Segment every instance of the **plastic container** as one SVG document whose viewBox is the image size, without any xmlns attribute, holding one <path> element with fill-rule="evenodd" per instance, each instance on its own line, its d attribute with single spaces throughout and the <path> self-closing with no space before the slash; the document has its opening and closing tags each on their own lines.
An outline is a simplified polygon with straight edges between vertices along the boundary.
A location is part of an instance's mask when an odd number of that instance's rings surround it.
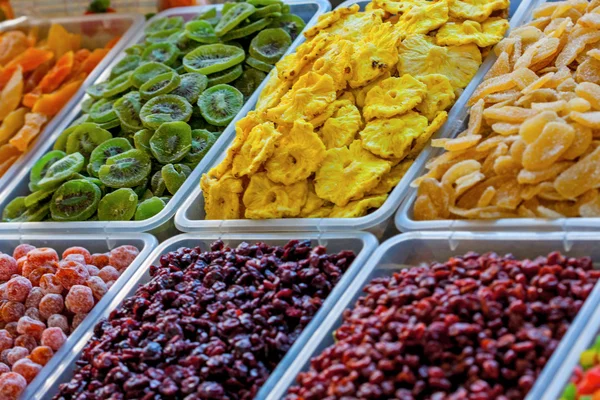
<svg viewBox="0 0 600 400">
<path fill-rule="evenodd" d="M 165 239 L 178 233 L 171 220 L 176 211 L 192 189 L 197 186 L 201 175 L 215 158 L 223 152 L 233 135 L 235 122 L 243 117 L 252 109 L 265 82 L 263 83 L 248 100 L 238 114 L 226 129 L 179 190 L 172 198 L 161 213 L 149 219 L 141 221 L 130 221 L 112 222 L 104 221 L 0 223 L 0 231 L 19 231 L 23 230 L 75 232 L 123 232 L 127 231 L 146 232 L 150 231 L 161 239 Z M 59 129 L 47 140 L 40 144 L 40 148 L 36 152 L 21 168 L 14 176 L 11 182 L 0 194 L 0 211 L 15 197 L 28 194 L 29 173 L 35 161 L 51 148 L 63 129 Z M 329 3 L 325 0 L 288 0 L 284 1 L 291 6 L 291 12 L 302 17 L 309 27 L 317 22 L 317 17 L 330 9 Z M 212 8 L 222 9 L 222 5 L 183 7 L 166 10 L 153 17 L 148 23 L 162 17 L 180 16 L 187 20 L 202 12 Z M 111 70 L 126 54 L 122 51 L 113 59 L 111 64 L 102 68 L 103 72 L 94 82 L 102 82 L 108 78 Z M 72 111 L 66 119 L 65 127 L 82 114 L 80 102 Z M 137 33 L 127 44 L 129 46 L 142 41 L 145 36 L 142 28 Z M 301 41 L 301 35 L 291 45 L 287 52 L 292 52 Z"/>
<path fill-rule="evenodd" d="M 420 155 L 404 177 L 389 195 L 385 203 L 378 209 L 364 217 L 354 218 L 296 218 L 261 220 L 205 220 L 204 199 L 199 184 L 190 195 L 176 215 L 175 222 L 179 230 L 188 232 L 218 229 L 225 232 L 232 231 L 249 231 L 253 232 L 294 230 L 299 231 L 336 231 L 352 229 L 366 230 L 381 238 L 394 213 L 400 204 L 414 177 L 427 158 L 429 153 L 427 147 Z M 447 122 L 433 137 L 445 137 L 455 130 L 457 124 L 461 125 L 466 115 L 466 104 L 469 96 L 462 94 L 450 111 Z M 529 7 L 530 2 L 536 0 L 512 0 L 511 5 L 511 26 L 519 26 Z M 466 88 L 464 93 L 472 93 L 494 61 L 490 55 L 484 62 L 470 84 Z M 362 1 L 350 0 L 343 3 L 338 7 L 347 7 L 355 3 L 360 5 L 362 10 L 370 1 Z M 224 158 L 225 154 L 221 154 L 210 166 L 216 165 Z M 230 143 L 234 136 L 232 131 L 231 137 Z"/>
<path fill-rule="evenodd" d="M 515 232 L 489 233 L 445 232 L 417 232 L 398 235 L 382 244 L 375 252 L 348 287 L 339 287 L 344 293 L 305 346 L 298 358 L 288 365 L 286 372 L 266 398 L 268 400 L 279 400 L 286 394 L 289 387 L 295 383 L 297 374 L 308 369 L 311 358 L 319 354 L 327 347 L 333 344 L 333 332 L 341 325 L 343 311 L 354 306 L 357 299 L 361 296 L 364 286 L 374 278 L 391 274 L 395 271 L 415 265 L 437 261 L 442 262 L 455 255 L 462 255 L 469 251 L 475 251 L 481 254 L 492 251 L 501 254 L 511 253 L 518 258 L 532 258 L 558 250 L 569 256 L 589 256 L 600 261 L 600 249 L 597 245 L 597 235 L 589 233 L 519 233 Z M 543 392 L 553 379 L 565 356 L 578 337 L 600 300 L 600 285 L 596 285 L 558 347 L 542 372 L 526 399 L 539 400 Z"/>
<path fill-rule="evenodd" d="M 52 247 L 60 254 L 69 247 L 76 246 L 83 246 L 91 252 L 105 252 L 122 245 L 135 245 L 140 251 L 139 255 L 91 311 L 88 316 L 68 338 L 66 342 L 44 367 L 38 375 L 27 387 L 21 398 L 29 400 L 40 399 L 43 393 L 39 389 L 47 380 L 48 376 L 62 364 L 62 359 L 71 354 L 74 345 L 79 342 L 81 337 L 91 332 L 99 313 L 105 308 L 112 298 L 120 292 L 122 287 L 127 284 L 143 262 L 157 245 L 157 239 L 149 234 L 114 234 L 109 237 L 100 234 L 92 235 L 39 234 L 18 235 L 1 233 L 0 238 L 0 252 L 5 252 L 11 254 L 15 247 L 23 243 L 28 243 L 38 247 Z"/>
<path fill-rule="evenodd" d="M 71 120 L 69 116 L 73 108 L 83 97 L 87 88 L 92 85 L 115 57 L 141 29 L 144 23 L 143 16 L 135 14 L 111 14 L 107 15 L 96 15 L 43 19 L 28 18 L 24 17 L 0 23 L 0 32 L 12 30 L 27 30 L 31 27 L 40 27 L 40 38 L 45 38 L 52 23 L 62 24 L 70 33 L 77 33 L 82 35 L 82 47 L 93 49 L 103 47 L 116 36 L 122 36 L 119 41 L 88 76 L 78 90 L 58 113 L 50 120 L 24 154 L 0 177 L 0 194 L 2 189 L 12 183 L 19 174 L 25 169 L 29 174 L 29 162 L 33 155 L 37 153 L 40 148 L 47 148 L 49 140 L 53 143 L 58 134 L 67 127 Z"/>
<path fill-rule="evenodd" d="M 311 322 L 299 337 L 267 381 L 254 400 L 262 399 L 279 380 L 287 368 L 304 350 L 305 345 L 324 320 L 328 312 L 342 295 L 379 243 L 373 235 L 362 232 L 354 232 L 334 234 L 304 233 L 258 234 L 232 234 L 222 235 L 212 232 L 197 234 L 185 234 L 174 237 L 161 244 L 146 260 L 143 264 L 128 281 L 121 291 L 94 316 L 94 323 L 98 322 L 101 318 L 105 318 L 127 297 L 133 294 L 139 285 L 149 281 L 149 267 L 158 263 L 161 255 L 179 248 L 200 246 L 204 249 L 208 248 L 213 241 L 221 239 L 230 246 L 236 246 L 242 242 L 254 242 L 261 241 L 273 245 L 282 245 L 293 239 L 311 239 L 314 245 L 321 244 L 327 246 L 328 253 L 338 252 L 342 250 L 352 250 L 357 254 L 357 258 L 331 293 Z M 92 334 L 91 330 L 82 336 L 69 354 L 53 372 L 40 389 L 40 393 L 46 393 L 46 398 L 51 398 L 57 391 L 60 384 L 69 381 L 73 375 L 74 363 L 79 357 L 83 348 Z"/>
<path fill-rule="evenodd" d="M 582 231 L 598 229 L 600 225 L 600 218 L 564 218 L 554 219 L 532 218 L 523 218 L 488 220 L 450 220 L 416 221 L 413 214 L 414 204 L 417 192 L 415 188 L 410 188 L 404 201 L 400 207 L 395 217 L 395 223 L 398 230 L 402 232 L 410 231 L 435 230 L 493 231 L 501 230 L 554 231 Z M 411 181 L 424 174 L 427 162 L 444 152 L 443 149 L 434 149 L 429 146 L 423 153 L 427 152 L 426 158 L 422 159 L 415 174 L 411 177 Z M 443 137 L 454 137 L 464 130 L 468 122 L 468 108 L 465 107 L 463 116 L 455 129 L 450 131 Z M 525 11 L 526 13 L 521 23 L 531 21 L 533 10 L 547 1 L 544 0 L 533 0 Z M 469 97 L 473 94 L 469 92 Z"/>
</svg>

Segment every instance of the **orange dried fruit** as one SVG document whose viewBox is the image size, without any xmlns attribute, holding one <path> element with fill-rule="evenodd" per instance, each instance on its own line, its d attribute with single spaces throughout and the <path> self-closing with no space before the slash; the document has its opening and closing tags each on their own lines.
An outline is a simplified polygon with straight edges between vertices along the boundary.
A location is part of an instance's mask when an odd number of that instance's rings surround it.
<svg viewBox="0 0 600 400">
<path fill-rule="evenodd" d="M 23 72 L 27 72 L 32 71 L 44 63 L 51 60 L 54 56 L 53 52 L 47 50 L 31 47 L 9 62 L 6 66 L 6 68 L 10 68 L 19 65 Z"/>
<path fill-rule="evenodd" d="M 42 93 L 50 93 L 57 89 L 71 72 L 74 62 L 74 55 L 73 51 L 69 51 L 62 56 L 40 82 L 39 87 Z"/>
<path fill-rule="evenodd" d="M 82 62 L 78 72 L 88 74 L 99 64 L 109 51 L 108 49 L 96 49 Z"/>
<path fill-rule="evenodd" d="M 28 111 L 27 108 L 21 107 L 9 113 L 0 126 L 0 144 L 4 143 L 12 137 L 24 125 L 25 121 L 25 116 Z"/>
<path fill-rule="evenodd" d="M 0 94 L 0 121 L 4 120 L 9 114 L 17 108 L 21 100 L 22 92 L 24 84 L 22 71 L 20 66 L 17 67 L 15 71 Z"/>
<path fill-rule="evenodd" d="M 14 137 L 8 142 L 21 151 L 24 152 L 32 141 L 40 132 L 48 119 L 45 115 L 34 112 L 25 114 L 25 120 L 24 124 Z"/>
<path fill-rule="evenodd" d="M 61 57 L 69 51 L 74 50 L 72 47 L 71 36 L 67 30 L 63 26 L 59 24 L 52 24 L 49 30 L 46 45 L 54 54 L 57 59 Z"/>
<path fill-rule="evenodd" d="M 59 112 L 75 93 L 76 93 L 83 81 L 84 80 L 77 80 L 64 85 L 59 89 L 52 93 L 42 95 L 38 101 L 35 104 L 32 110 L 35 113 L 40 113 L 49 116 L 53 116 Z"/>
<path fill-rule="evenodd" d="M 529 170 L 534 171 L 542 170 L 548 168 L 564 154 L 574 142 L 575 138 L 575 129 L 571 126 L 563 122 L 557 122 L 553 121 L 546 124 L 541 133 L 534 142 L 528 145 L 523 155 L 522 162 L 524 167 Z"/>
</svg>

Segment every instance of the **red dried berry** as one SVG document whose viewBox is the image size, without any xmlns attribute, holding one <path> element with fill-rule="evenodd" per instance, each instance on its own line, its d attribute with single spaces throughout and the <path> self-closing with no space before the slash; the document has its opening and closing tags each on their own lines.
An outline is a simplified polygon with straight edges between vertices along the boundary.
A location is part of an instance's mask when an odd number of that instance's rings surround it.
<svg viewBox="0 0 600 400">
<path fill-rule="evenodd" d="M 0 376 L 5 373 L 8 372 L 10 372 L 10 367 L 7 365 L 1 362 L 0 363 Z"/>
<path fill-rule="evenodd" d="M 38 346 L 38 342 L 33 336 L 26 334 L 24 334 L 17 337 L 14 342 L 14 345 L 27 348 L 29 352 L 30 352 Z"/>
<path fill-rule="evenodd" d="M 0 330 L 0 351 L 1 351 L 12 348 L 13 346 L 14 340 L 13 342 L 14 337 L 5 329 L 1 329 L 3 330 Z"/>
<path fill-rule="evenodd" d="M 58 263 L 59 259 L 57 252 L 51 248 L 37 248 L 30 251 L 27 255 L 27 262 L 33 269 L 41 267 L 46 265 L 53 266 Z"/>
<path fill-rule="evenodd" d="M 106 293 L 108 289 L 106 284 L 100 277 L 96 276 L 91 276 L 85 284 L 92 290 L 93 295 L 96 300 L 100 300 Z"/>
<path fill-rule="evenodd" d="M 71 333 L 80 325 L 87 316 L 89 314 L 85 313 L 78 313 L 80 314 L 75 314 L 72 320 L 71 329 Z"/>
<path fill-rule="evenodd" d="M 29 294 L 25 302 L 25 306 L 28 308 L 39 308 L 39 304 L 41 300 L 45 294 L 43 290 L 39 287 L 33 287 L 29 293 Z"/>
<path fill-rule="evenodd" d="M 93 265 L 89 264 L 85 266 L 89 273 L 90 277 L 97 276 L 100 270 L 100 269 Z"/>
<path fill-rule="evenodd" d="M 41 341 L 42 345 L 50 347 L 53 351 L 58 351 L 62 345 L 63 345 L 67 338 L 67 337 L 61 328 L 56 327 L 52 328 L 45 329 L 42 335 Z"/>
<path fill-rule="evenodd" d="M 67 334 L 69 333 L 69 325 L 67 317 L 61 314 L 52 314 L 47 320 L 47 324 L 48 328 L 53 327 L 57 327 L 61 329 Z"/>
<path fill-rule="evenodd" d="M 19 320 L 25 313 L 26 308 L 22 303 L 11 301 L 7 301 L 2 307 L 0 313 L 2 317 L 5 322 L 15 322 Z"/>
<path fill-rule="evenodd" d="M 21 347 L 13 347 L 12 349 L 8 350 L 6 357 L 8 364 L 12 366 L 17 361 L 28 356 L 29 352 L 27 348 Z"/>
</svg>

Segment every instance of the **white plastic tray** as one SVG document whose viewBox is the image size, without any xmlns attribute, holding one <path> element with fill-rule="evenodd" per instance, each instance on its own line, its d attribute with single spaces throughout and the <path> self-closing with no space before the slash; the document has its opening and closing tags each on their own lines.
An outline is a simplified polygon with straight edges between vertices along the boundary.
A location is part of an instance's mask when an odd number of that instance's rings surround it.
<svg viewBox="0 0 600 400">
<path fill-rule="evenodd" d="M 52 247 L 60 254 L 69 247 L 76 246 L 83 246 L 93 253 L 100 252 L 105 252 L 122 245 L 134 245 L 140 250 L 140 254 L 119 278 L 92 310 L 86 318 L 68 338 L 64 345 L 54 355 L 37 376 L 27 387 L 20 399 L 26 400 L 41 398 L 40 387 L 47 381 L 48 377 L 58 366 L 62 365 L 62 359 L 71 354 L 74 345 L 79 342 L 81 337 L 92 332 L 98 314 L 103 310 L 113 297 L 119 293 L 123 286 L 127 284 L 143 262 L 158 244 L 156 238 L 149 234 L 114 234 L 109 237 L 102 235 L 68 235 L 56 233 L 54 234 L 29 234 L 20 236 L 15 234 L 0 234 L 0 252 L 11 254 L 16 246 L 23 243 L 27 243 L 39 247 Z"/>
<path fill-rule="evenodd" d="M 410 183 L 429 155 L 428 146 L 417 158 L 404 177 L 389 195 L 385 203 L 377 210 L 363 217 L 357 218 L 297 218 L 262 220 L 205 220 L 204 199 L 199 184 L 189 196 L 176 215 L 175 222 L 179 230 L 187 232 L 202 231 L 206 230 L 260 232 L 285 231 L 293 230 L 298 231 L 337 231 L 353 229 L 366 230 L 381 238 L 393 216 L 409 188 Z M 473 79 L 451 109 L 446 123 L 432 138 L 447 137 L 465 120 L 468 99 L 494 61 L 492 52 L 486 59 Z M 530 7 L 531 0 L 513 0 L 511 6 L 511 26 L 519 26 Z M 362 0 L 350 0 L 341 4 L 338 8 L 347 7 L 356 3 L 363 9 L 370 2 Z M 222 154 L 211 163 L 211 167 L 221 162 L 226 154 Z M 234 137 L 233 131 L 226 146 L 228 147 Z"/>
<path fill-rule="evenodd" d="M 98 77 L 107 67 L 115 56 L 125 48 L 128 43 L 141 29 L 144 24 L 144 16 L 133 14 L 104 14 L 102 15 L 93 15 L 44 19 L 38 19 L 22 17 L 0 23 L 0 32 L 16 29 L 28 29 L 35 26 L 40 28 L 41 32 L 47 31 L 53 22 L 60 24 L 71 33 L 78 33 L 82 35 L 82 46 L 91 49 L 104 47 L 110 40 L 117 36 L 122 36 L 118 42 L 87 77 L 78 90 L 58 113 L 50 120 L 27 150 L 0 178 L 0 191 L 14 180 L 21 170 L 27 168 L 28 162 L 39 149 L 45 147 L 46 142 L 54 138 L 68 126 L 70 113 L 73 108 L 85 95 L 85 90 L 95 82 Z"/>
<path fill-rule="evenodd" d="M 372 234 L 361 232 L 354 232 L 334 234 L 304 233 L 258 234 L 237 234 L 221 235 L 217 233 L 207 232 L 196 234 L 185 234 L 174 237 L 164 242 L 147 258 L 143 264 L 116 295 L 108 302 L 94 315 L 92 323 L 97 323 L 100 319 L 108 317 L 111 311 L 120 305 L 125 298 L 132 295 L 140 284 L 144 284 L 150 280 L 149 267 L 158 263 L 161 255 L 176 250 L 181 247 L 200 247 L 206 250 L 214 240 L 222 239 L 229 246 L 236 246 L 242 242 L 255 242 L 262 241 L 271 245 L 283 245 L 293 239 L 310 239 L 314 245 L 320 244 L 326 246 L 328 253 L 335 253 L 344 250 L 353 250 L 357 256 L 354 262 L 331 293 L 311 322 L 299 337 L 267 381 L 255 399 L 262 399 L 277 382 L 291 363 L 302 353 L 305 345 L 324 320 L 326 315 L 353 280 L 378 245 L 376 238 Z M 40 393 L 45 393 L 45 398 L 50 398 L 56 393 L 60 384 L 69 381 L 73 375 L 74 365 L 88 340 L 92 335 L 93 331 L 89 329 L 79 339 L 76 345 L 72 347 L 70 352 L 46 379 L 44 385 L 39 388 Z"/>
<path fill-rule="evenodd" d="M 48 222 L 0 223 L 0 231 L 54 231 L 59 230 L 63 232 L 124 232 L 128 231 L 145 232 L 150 231 L 161 239 L 165 239 L 178 233 L 171 220 L 180 205 L 187 197 L 192 189 L 197 186 L 201 175 L 211 163 L 213 159 L 223 152 L 234 133 L 235 123 L 250 111 L 258 99 L 258 95 L 265 83 L 265 81 L 247 101 L 238 114 L 221 135 L 214 145 L 161 212 L 152 218 L 141 221 L 122 221 Z M 20 168 L 3 191 L 0 191 L 0 211 L 15 197 L 28 194 L 29 172 L 36 160 L 49 150 L 63 129 L 58 129 L 46 140 L 40 143 L 39 147 Z M 304 19 L 308 27 L 316 23 L 318 16 L 329 10 L 331 5 L 325 0 L 284 0 L 291 8 L 291 12 L 298 15 Z M 146 23 L 151 24 L 156 18 L 180 16 L 185 20 L 189 20 L 201 12 L 214 8 L 220 11 L 224 5 L 215 5 L 184 7 L 170 9 L 157 14 Z M 102 68 L 103 73 L 96 78 L 94 83 L 105 81 L 109 77 L 110 71 L 126 54 L 122 51 L 113 59 L 111 64 Z M 81 101 L 65 119 L 67 126 L 81 114 Z M 143 29 L 140 29 L 135 36 L 128 41 L 127 45 L 130 46 L 143 40 L 145 36 Z M 300 42 L 301 34 L 288 49 L 288 53 L 293 52 Z"/>
<path fill-rule="evenodd" d="M 442 232 L 414 232 L 396 236 L 382 244 L 375 252 L 350 285 L 313 335 L 298 358 L 288 366 L 287 371 L 267 397 L 267 400 L 279 400 L 286 394 L 289 387 L 295 383 L 299 372 L 308 370 L 311 358 L 319 354 L 334 343 L 333 333 L 341 324 L 344 310 L 353 307 L 368 282 L 377 277 L 388 275 L 395 271 L 415 265 L 436 261 L 443 262 L 455 255 L 462 255 L 471 250 L 481 254 L 492 251 L 502 255 L 510 253 L 521 259 L 544 255 L 557 250 L 571 257 L 591 256 L 595 261 L 600 261 L 600 251 L 597 235 L 590 233 L 518 233 L 514 232 L 496 233 Z M 527 397 L 528 400 L 540 400 L 546 388 L 550 385 L 570 348 L 574 346 L 587 321 L 593 313 L 600 299 L 600 285 L 597 284 L 547 364 Z"/>
</svg>

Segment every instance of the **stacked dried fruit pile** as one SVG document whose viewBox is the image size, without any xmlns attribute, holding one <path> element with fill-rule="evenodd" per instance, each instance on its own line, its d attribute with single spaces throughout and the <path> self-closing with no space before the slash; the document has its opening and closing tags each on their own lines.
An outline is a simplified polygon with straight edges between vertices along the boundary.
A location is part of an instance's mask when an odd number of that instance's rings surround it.
<svg viewBox="0 0 600 400">
<path fill-rule="evenodd" d="M 516 29 L 496 47 L 498 59 L 471 99 L 469 127 L 456 138 L 435 140 L 433 146 L 442 147 L 448 151 L 427 164 L 429 171 L 414 183 L 419 187 L 414 210 L 414 219 L 425 220 L 464 218 L 469 219 L 526 218 L 600 217 L 600 151 L 597 140 L 600 124 L 600 2 L 576 0 L 567 2 L 549 2 L 534 12 L 535 20 L 523 27 Z"/>
<path fill-rule="evenodd" d="M 229 248 L 216 241 L 206 253 L 197 248 L 183 248 L 161 256 L 160 266 L 151 268 L 152 280 L 138 288 L 136 293 L 110 314 L 109 320 L 97 325 L 93 337 L 84 349 L 71 382 L 62 384 L 54 399 L 158 398 L 181 399 L 253 399 L 270 374 L 319 309 L 324 300 L 355 258 L 350 250 L 328 255 L 322 246 L 311 248 L 309 241 L 292 241 L 283 247 L 271 247 L 263 243 L 254 245 L 242 244 L 235 249 Z"/>
<path fill-rule="evenodd" d="M 47 39 L 39 40 L 34 29 L 27 35 L 20 31 L 8 31 L 0 36 L 0 176 L 28 149 L 29 145 L 38 135 L 49 120 L 60 111 L 78 89 L 88 75 L 108 52 L 115 40 L 110 42 L 107 47 L 91 51 L 81 47 L 81 36 L 67 32 L 61 25 L 55 24 L 50 27 Z"/>
<path fill-rule="evenodd" d="M 406 0 L 402 1 L 377 0 L 371 3 L 365 12 L 359 12 L 359 5 L 339 9 L 320 17 L 318 24 L 305 33 L 307 41 L 278 64 L 262 94 L 256 109 L 237 125 L 236 137 L 223 162 L 201 179 L 207 219 L 359 217 L 382 205 L 430 138 L 447 119 L 447 110 L 474 76 L 482 61 L 482 53 L 501 40 L 509 25 L 505 18 L 510 1 L 500 0 L 482 2 Z"/>
<path fill-rule="evenodd" d="M 364 289 L 365 295 L 359 298 L 353 309 L 345 311 L 342 326 L 334 333 L 336 343 L 311 360 L 310 370 L 299 375 L 298 385 L 291 388 L 285 400 L 384 399 L 485 399 L 510 400 L 524 399 L 600 276 L 600 271 L 594 270 L 590 258 L 566 258 L 557 253 L 531 260 L 518 260 L 511 256 L 501 257 L 492 253 L 481 256 L 469 252 L 463 257 L 453 257 L 446 262 L 404 269 L 391 275 L 374 279 Z"/>
<path fill-rule="evenodd" d="M 563 391 L 560 400 L 596 400 L 600 395 L 600 336 L 598 336 L 593 346 L 583 352 L 580 357 L 580 365 L 576 367 L 572 380 Z"/>
<path fill-rule="evenodd" d="M 86 90 L 90 97 L 82 105 L 84 115 L 58 137 L 53 150 L 42 157 L 31 170 L 29 187 L 32 194 L 25 197 L 17 197 L 4 209 L 2 218 L 5 222 L 24 221 L 144 220 L 152 217 L 162 210 L 217 139 L 220 131 L 231 121 L 264 78 L 274 62 L 280 58 L 304 26 L 302 19 L 289 13 L 289 6 L 275 0 L 264 6 L 261 0 L 244 3 L 229 3 L 224 6 L 224 15 L 218 18 L 214 8 L 186 23 L 179 17 L 157 19 L 147 26 L 145 42 L 126 49 L 127 55 L 112 69 L 109 81 L 97 84 Z"/>
<path fill-rule="evenodd" d="M 122 246 L 104 254 L 92 254 L 83 247 L 73 247 L 65 250 L 60 261 L 57 252 L 50 248 L 39 248 L 26 244 L 16 247 L 12 256 L 0 253 L 0 341 L 0 398 L 4 400 L 17 399 L 28 383 L 32 381 L 53 355 L 58 350 L 87 314 L 104 295 L 123 271 L 129 266 L 139 253 L 138 249 L 132 246 Z"/>
</svg>

